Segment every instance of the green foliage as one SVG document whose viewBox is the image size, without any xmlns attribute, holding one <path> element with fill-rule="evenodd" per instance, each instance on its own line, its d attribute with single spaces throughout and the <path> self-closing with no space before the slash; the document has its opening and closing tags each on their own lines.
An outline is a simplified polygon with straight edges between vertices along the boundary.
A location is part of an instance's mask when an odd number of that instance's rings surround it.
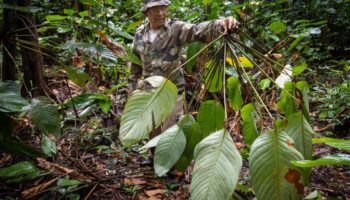
<svg viewBox="0 0 350 200">
<path fill-rule="evenodd" d="M 47 136 L 43 135 L 42 142 L 42 149 L 44 153 L 48 156 L 54 156 L 56 153 L 56 143 L 49 138 Z"/>
<path fill-rule="evenodd" d="M 260 81 L 259 86 L 261 90 L 265 90 L 266 89 L 270 86 L 271 82 L 269 79 L 264 79 Z"/>
<path fill-rule="evenodd" d="M 318 92 L 312 95 L 312 101 L 321 103 L 315 108 L 318 112 L 318 118 L 322 120 L 329 119 L 334 119 L 338 115 L 342 113 L 346 108 L 350 106 L 348 99 L 350 99 L 350 80 L 344 80 L 343 82 L 338 84 L 334 86 L 327 85 L 322 83 L 317 84 L 312 88 Z M 347 118 L 349 118 L 349 115 L 346 115 L 335 123 L 340 124 Z"/>
<path fill-rule="evenodd" d="M 79 196 L 79 195 L 73 193 L 79 186 L 83 185 L 83 182 L 79 181 L 80 180 L 69 179 L 69 177 L 63 177 L 65 178 L 60 178 L 57 182 L 57 191 L 63 195 L 71 196 L 70 197 L 70 199 L 80 199 Z"/>
<path fill-rule="evenodd" d="M 286 29 L 286 25 L 282 22 L 277 20 L 277 21 L 272 22 L 269 26 L 270 30 L 273 31 L 274 34 L 278 34 L 285 31 Z"/>
<path fill-rule="evenodd" d="M 0 112 L 11 113 L 16 112 L 20 112 L 24 106 L 26 106 L 30 103 L 26 100 L 20 96 L 19 85 L 14 82 L 2 82 L 1 80 L 0 85 Z"/>
<path fill-rule="evenodd" d="M 243 138 L 246 145 L 251 146 L 255 140 L 259 135 L 259 134 L 255 121 L 256 112 L 253 104 L 251 103 L 250 103 L 246 105 L 241 109 L 241 115 L 243 122 Z"/>
<path fill-rule="evenodd" d="M 32 108 L 30 112 L 30 116 L 34 124 L 45 134 L 51 134 L 60 135 L 61 131 L 61 124 L 60 115 L 57 108 L 55 106 L 39 99 L 33 99 Z"/>
<path fill-rule="evenodd" d="M 182 156 L 181 156 L 179 160 L 176 164 L 175 166 L 177 170 L 181 171 L 185 171 L 193 159 L 194 150 L 196 146 L 203 138 L 201 130 L 199 125 L 196 121 L 192 115 L 186 114 L 188 115 L 185 115 L 179 120 L 178 125 L 183 131 L 185 135 L 186 139 L 186 146 Z"/>
<path fill-rule="evenodd" d="M 36 173 L 39 171 L 35 165 L 33 163 L 25 161 L 26 162 L 20 162 L 5 168 L 1 168 L 0 171 L 0 177 L 14 177 L 18 176 L 31 174 Z"/>
<path fill-rule="evenodd" d="M 207 65 L 204 74 L 204 83 L 208 91 L 219 95 L 226 80 L 229 104 L 236 111 L 240 110 L 243 123 L 244 144 L 251 148 L 249 160 L 254 192 L 258 199 L 298 199 L 303 173 L 289 163 L 305 168 L 321 165 L 349 164 L 348 155 L 331 156 L 311 161 L 311 136 L 313 132 L 310 126 L 311 121 L 308 95 L 310 86 L 304 80 L 313 80 L 320 81 L 315 85 L 311 85 L 312 92 L 319 92 L 312 99 L 313 106 L 316 102 L 318 118 L 326 120 L 333 120 L 340 124 L 348 115 L 350 87 L 346 75 L 350 66 L 346 60 L 344 66 L 337 58 L 345 60 L 350 40 L 349 27 L 349 1 L 242 1 L 234 2 L 214 0 L 194 1 L 172 0 L 169 15 L 194 23 L 225 16 L 235 15 L 241 23 L 239 28 L 254 38 L 256 42 L 239 34 L 239 46 L 234 46 L 235 57 L 223 57 L 224 48 L 216 43 L 212 46 L 220 48 L 216 52 L 209 48 L 209 55 L 214 55 Z M 0 7 L 35 13 L 39 23 L 40 44 L 59 52 L 59 67 L 64 67 L 69 79 L 86 90 L 86 83 L 94 81 L 88 68 L 100 69 L 104 85 L 115 84 L 115 86 L 103 93 L 84 93 L 74 97 L 65 103 L 68 108 L 76 108 L 78 116 L 82 122 L 97 106 L 107 115 L 112 105 L 110 94 L 124 86 L 129 72 L 125 66 L 125 59 L 140 66 L 141 60 L 131 52 L 130 47 L 136 27 L 143 23 L 143 14 L 138 11 L 143 1 L 139 0 L 112 1 L 80 0 L 84 7 L 74 8 L 69 1 L 41 1 L 33 0 L 34 6 L 26 8 L 4 4 Z M 206 101 L 200 105 L 197 121 L 188 114 L 178 122 L 177 131 L 168 131 L 148 142 L 142 149 L 156 146 L 155 169 L 158 175 L 164 175 L 176 162 L 176 168 L 184 171 L 193 159 L 193 152 L 195 147 L 195 165 L 191 189 L 192 199 L 230 199 L 237 182 L 241 165 L 241 159 L 229 134 L 223 130 L 225 111 L 217 101 Z M 153 77 L 145 87 L 132 93 L 121 118 L 120 139 L 125 146 L 129 146 L 146 137 L 151 130 L 157 127 L 165 120 L 172 110 L 176 101 L 177 89 L 170 81 Z M 18 85 L 0 82 L 0 121 L 9 124 L 18 113 L 26 111 L 30 113 L 33 121 L 42 132 L 60 134 L 61 124 L 56 106 L 34 100 L 31 105 L 19 95 Z M 282 131 L 283 125 L 279 126 L 276 130 L 260 136 L 256 126 L 257 120 L 254 106 L 264 102 L 255 103 L 255 99 L 266 101 L 274 87 L 270 87 L 271 81 L 282 66 L 289 62 L 293 67 L 291 72 L 294 83 L 287 83 L 279 96 L 278 113 L 273 110 L 270 117 L 288 117 L 288 127 Z M 0 127 L 0 148 L 8 152 L 19 153 L 34 157 L 44 155 L 22 144 L 10 140 L 11 127 Z M 83 183 L 64 177 L 57 182 L 59 192 L 69 198 L 81 198 L 78 194 L 72 193 Z M 254 64 L 267 58 L 258 57 L 245 47 L 248 52 L 239 51 L 245 45 L 252 49 L 260 49 L 263 56 L 270 51 L 284 56 L 275 62 Z M 115 55 L 103 44 L 101 35 L 106 35 L 108 39 L 124 46 L 127 52 L 126 56 Z M 349 150 L 348 141 L 329 138 L 313 139 L 317 143 L 322 142 L 342 150 Z M 252 94 L 244 94 L 244 99 L 252 102 L 243 107 L 242 88 L 247 86 L 247 81 L 251 87 L 257 84 L 263 93 L 254 98 Z M 53 156 L 56 150 L 54 142 L 43 134 L 42 149 L 47 156 Z M 332 74 L 342 74 L 342 80 L 334 85 L 318 79 L 318 74 L 333 77 Z M 203 44 L 193 43 L 188 46 L 186 54 L 189 59 L 200 50 Z M 81 57 L 84 67 L 75 67 L 70 64 L 72 57 Z M 195 62 L 194 58 L 187 66 L 187 70 L 191 72 Z M 66 119 L 77 119 L 69 109 Z M 135 186 L 126 190 L 135 194 L 139 188 Z M 225 69 L 223 63 L 227 61 L 231 66 Z M 236 76 L 226 79 L 225 73 Z M 220 100 L 226 101 L 225 97 L 218 96 Z M 327 60 L 327 68 L 321 65 Z M 250 93 L 252 88 L 243 88 Z M 261 116 L 267 117 L 263 110 Z M 94 88 L 98 83 L 92 83 Z M 272 109 L 267 106 L 267 112 Z"/>
<path fill-rule="evenodd" d="M 154 157 L 154 167 L 155 171 L 158 176 L 162 176 L 166 174 L 173 166 L 181 156 L 186 146 L 186 139 L 183 131 L 181 127 L 174 125 L 165 131 L 160 138 L 157 144 Z"/>
<path fill-rule="evenodd" d="M 81 87 L 85 87 L 86 83 L 91 80 L 91 79 L 88 74 L 81 69 L 75 69 L 71 67 L 66 67 L 65 70 L 67 73 L 68 78 L 74 82 L 76 84 Z"/>
<path fill-rule="evenodd" d="M 222 60 L 212 60 L 207 63 L 206 64 L 206 71 L 204 75 L 204 81 L 205 85 L 209 92 L 217 92 L 221 90 L 223 86 L 223 72 L 224 68 L 223 65 Z"/>
<path fill-rule="evenodd" d="M 301 179 L 301 173 L 291 165 L 290 161 L 297 160 L 302 160 L 303 156 L 294 147 L 294 141 L 284 131 L 272 130 L 271 132 L 263 134 L 256 139 L 251 148 L 249 163 L 249 170 L 253 185 L 253 189 L 257 198 L 262 200 L 269 199 L 285 199 L 286 196 L 289 199 L 300 199 L 301 195 L 303 192 L 303 185 L 300 183 Z"/>
<path fill-rule="evenodd" d="M 328 145 L 342 150 L 349 151 L 350 151 L 350 140 L 343 139 L 339 139 L 323 137 L 321 138 L 314 138 L 312 139 L 312 143 L 316 144 L 319 143 L 324 143 Z"/>
<path fill-rule="evenodd" d="M 203 44 L 199 42 L 195 42 L 190 44 L 189 43 L 187 50 L 187 56 L 186 54 L 187 59 L 191 58 L 202 49 L 203 45 Z M 189 61 L 186 67 L 186 70 L 189 72 L 191 72 L 194 66 L 195 66 L 196 60 L 197 59 L 191 59 L 193 60 Z"/>
<path fill-rule="evenodd" d="M 220 130 L 210 135 L 198 144 L 195 150 L 195 165 L 193 171 L 193 176 L 191 186 L 191 199 L 224 199 L 230 199 L 238 180 L 240 171 L 242 166 L 242 159 L 229 134 L 224 130 Z"/>
<path fill-rule="evenodd" d="M 46 155 L 39 151 L 27 145 L 13 141 L 8 138 L 4 137 L 0 134 L 0 149 L 6 152 L 17 155 L 23 155 L 35 158 L 38 157 L 46 157 Z"/>
<path fill-rule="evenodd" d="M 305 81 L 300 81 L 295 84 L 296 92 L 300 95 L 296 95 L 299 99 L 301 106 L 300 106 L 303 114 L 307 121 L 309 122 L 311 121 L 310 118 L 309 99 L 308 101 L 309 87 L 309 86 L 307 82 Z"/>
<path fill-rule="evenodd" d="M 99 93 L 82 93 L 78 95 L 67 101 L 66 101 L 64 105 L 70 108 L 73 108 L 73 103 L 75 108 L 79 111 L 80 111 L 79 116 L 80 117 L 85 117 L 84 111 L 88 111 L 91 110 L 93 105 L 97 104 L 102 111 L 106 114 L 108 113 L 112 105 L 112 101 L 110 97 L 110 96 Z"/>
<path fill-rule="evenodd" d="M 281 93 L 281 98 L 279 102 L 278 103 L 278 108 L 280 109 L 281 113 L 285 114 L 287 117 L 296 112 L 297 112 L 297 105 L 296 105 L 294 92 L 295 90 L 295 84 L 291 82 L 287 82 L 285 85 L 284 91 L 283 89 Z"/>
<path fill-rule="evenodd" d="M 304 72 L 307 68 L 308 67 L 307 63 L 303 63 L 299 65 L 292 68 L 292 76 L 295 77 L 299 75 Z"/>
<path fill-rule="evenodd" d="M 40 176 L 41 172 L 40 171 L 32 162 L 24 161 L 25 162 L 20 162 L 12 165 L 8 167 L 2 168 L 0 170 L 0 177 L 6 178 L 6 183 L 10 184 L 13 183 L 21 183 L 28 180 L 32 180 Z"/>
<path fill-rule="evenodd" d="M 197 121 L 200 127 L 202 133 L 202 137 L 204 138 L 208 136 L 209 134 L 219 130 L 223 128 L 224 124 L 224 110 L 221 104 L 218 102 L 214 100 L 210 100 L 203 102 L 200 106 L 198 113 Z"/>
<path fill-rule="evenodd" d="M 335 155 L 331 155 L 320 158 L 316 160 L 305 160 L 291 161 L 292 164 L 298 167 L 303 167 L 308 168 L 316 166 L 333 165 L 350 165 L 350 156 L 347 154 L 333 154 Z"/>
<path fill-rule="evenodd" d="M 314 132 L 309 124 L 301 112 L 298 112 L 293 114 L 288 117 L 288 125 L 285 131 L 294 141 L 295 143 L 295 148 L 302 154 L 305 159 L 312 159 L 312 137 L 314 134 Z"/>
<path fill-rule="evenodd" d="M 175 85 L 168 80 L 162 77 L 157 76 L 153 76 L 146 79 L 144 84 L 148 83 L 150 88 L 146 91 L 137 90 L 133 92 L 129 98 L 124 110 L 123 114 L 121 118 L 121 124 L 119 137 L 124 146 L 130 147 L 129 146 L 136 143 L 140 140 L 146 138 L 151 131 L 156 128 L 169 116 L 172 111 L 176 102 L 177 96 L 177 89 Z"/>
<path fill-rule="evenodd" d="M 240 110 L 243 104 L 243 100 L 241 90 L 241 84 L 238 78 L 239 77 L 231 77 L 227 79 L 228 85 L 227 83 L 228 95 L 229 102 L 232 108 L 236 111 Z"/>
</svg>

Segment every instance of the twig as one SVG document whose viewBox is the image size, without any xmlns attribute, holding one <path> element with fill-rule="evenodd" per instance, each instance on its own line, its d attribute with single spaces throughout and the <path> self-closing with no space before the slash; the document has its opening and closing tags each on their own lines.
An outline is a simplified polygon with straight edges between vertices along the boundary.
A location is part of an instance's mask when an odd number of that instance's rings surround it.
<svg viewBox="0 0 350 200">
<path fill-rule="evenodd" d="M 84 200 L 88 200 L 88 199 L 93 192 L 99 184 L 98 183 L 94 185 L 94 186 L 87 195 L 84 199 Z"/>
<path fill-rule="evenodd" d="M 72 104 L 75 115 L 78 120 L 79 118 L 75 105 L 74 100 L 75 99 L 73 99 L 71 91 L 66 77 L 65 76 L 65 81 L 63 82 L 65 82 L 68 89 L 69 94 Z"/>
</svg>

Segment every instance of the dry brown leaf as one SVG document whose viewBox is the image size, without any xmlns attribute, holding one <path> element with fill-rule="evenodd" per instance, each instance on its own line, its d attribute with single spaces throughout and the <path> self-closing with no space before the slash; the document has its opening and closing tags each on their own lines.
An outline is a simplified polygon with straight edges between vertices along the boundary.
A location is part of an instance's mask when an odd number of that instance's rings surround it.
<svg viewBox="0 0 350 200">
<path fill-rule="evenodd" d="M 82 88 L 73 82 L 74 81 L 68 80 L 68 84 L 71 89 L 71 90 L 75 90 L 80 91 L 81 89 Z"/>
<path fill-rule="evenodd" d="M 21 192 L 21 197 L 25 199 L 30 198 L 38 194 L 47 188 L 54 183 L 60 178 L 62 177 L 58 177 L 49 181 L 39 185 L 26 190 Z"/>
<path fill-rule="evenodd" d="M 137 178 L 124 178 L 124 184 L 131 185 L 140 185 L 147 184 L 147 181 L 143 180 L 145 179 Z"/>
<path fill-rule="evenodd" d="M 270 54 L 273 55 L 271 56 L 277 59 L 279 59 L 283 57 L 283 55 L 281 54 L 275 53 Z"/>
<path fill-rule="evenodd" d="M 87 177 L 76 172 L 75 171 L 75 170 L 67 168 L 63 166 L 61 166 L 57 164 L 49 162 L 42 158 L 36 158 L 38 166 L 47 170 L 55 171 L 56 172 L 66 174 L 68 173 L 71 174 L 72 178 L 76 179 L 83 182 L 91 182 L 91 180 Z"/>
<path fill-rule="evenodd" d="M 242 143 L 240 142 L 236 142 L 238 143 L 235 143 L 235 146 L 238 148 L 236 149 L 241 149 L 245 147 L 246 146 Z"/>
<path fill-rule="evenodd" d="M 138 199 L 141 200 L 147 200 L 149 199 L 145 196 L 140 194 L 139 196 L 138 194 Z"/>
<path fill-rule="evenodd" d="M 11 157 L 13 156 L 9 155 L 4 154 L 6 155 L 2 155 L 0 156 L 4 156 L 4 157 L 0 159 L 0 167 L 1 167 L 10 160 L 13 158 Z"/>
<path fill-rule="evenodd" d="M 162 194 L 165 193 L 166 190 L 160 189 L 157 189 L 153 190 L 145 191 L 145 192 L 150 198 L 149 199 L 153 197 L 157 197 L 157 196 Z"/>
</svg>

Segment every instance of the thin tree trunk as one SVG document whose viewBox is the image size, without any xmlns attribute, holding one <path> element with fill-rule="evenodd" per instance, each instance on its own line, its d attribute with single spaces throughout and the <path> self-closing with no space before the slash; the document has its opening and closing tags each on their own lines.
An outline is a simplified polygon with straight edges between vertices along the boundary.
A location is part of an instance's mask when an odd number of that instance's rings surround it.
<svg viewBox="0 0 350 200">
<path fill-rule="evenodd" d="M 3 23 L 2 28 L 1 35 L 3 46 L 2 45 L 3 59 L 3 63 L 1 71 L 1 79 L 4 80 L 16 80 L 17 73 L 16 62 L 15 60 L 17 56 L 16 43 L 16 11 L 12 9 L 4 9 L 3 14 Z M 4 3 L 9 4 L 16 5 L 16 0 L 4 0 Z"/>
<path fill-rule="evenodd" d="M 20 37 L 18 37 L 21 51 L 23 69 L 24 79 L 25 85 L 29 92 L 32 97 L 36 97 L 42 95 L 50 95 L 51 93 L 46 83 L 45 78 L 44 72 L 43 61 L 41 52 L 41 48 L 39 47 L 38 38 L 36 27 L 35 19 L 32 13 L 24 13 L 20 12 L 17 19 L 18 27 L 22 31 L 19 31 Z M 31 0 L 18 0 L 18 5 L 21 6 L 26 7 L 31 5 Z M 26 42 L 21 42 L 21 40 Z"/>
</svg>

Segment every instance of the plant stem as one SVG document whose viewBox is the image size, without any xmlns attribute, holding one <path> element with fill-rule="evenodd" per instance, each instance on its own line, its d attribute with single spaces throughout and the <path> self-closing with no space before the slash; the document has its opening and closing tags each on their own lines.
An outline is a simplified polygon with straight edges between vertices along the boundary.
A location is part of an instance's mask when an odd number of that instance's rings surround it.
<svg viewBox="0 0 350 200">
<path fill-rule="evenodd" d="M 235 50 L 232 45 L 233 44 L 228 43 L 234 57 L 237 63 L 236 63 L 243 71 L 250 86 L 251 86 L 254 91 L 254 92 L 259 100 L 260 101 L 267 112 L 269 116 L 272 120 L 275 120 L 271 113 L 269 111 L 266 105 L 261 98 L 259 94 L 251 81 L 247 73 L 244 68 L 239 61 L 238 56 L 236 54 Z"/>
</svg>

